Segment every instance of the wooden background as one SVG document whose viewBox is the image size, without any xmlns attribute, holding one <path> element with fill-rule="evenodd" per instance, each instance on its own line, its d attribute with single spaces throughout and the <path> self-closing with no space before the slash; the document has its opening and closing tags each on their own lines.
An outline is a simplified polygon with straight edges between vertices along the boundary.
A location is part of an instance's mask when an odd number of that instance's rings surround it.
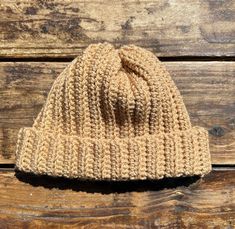
<svg viewBox="0 0 235 229">
<path fill-rule="evenodd" d="M 54 228 L 176 228 L 225 228 L 230 229 L 235 227 L 235 80 L 235 0 L 197 0 L 193 1 L 181 0 L 140 1 L 132 0 L 118 1 L 110 0 L 100 1 L 30 0 L 0 1 L 0 201 L 0 228 L 43 228 L 47 227 Z M 54 80 L 67 64 L 89 44 L 107 41 L 118 47 L 125 44 L 133 43 L 154 52 L 166 66 L 182 95 L 193 124 L 205 127 L 209 132 L 213 172 L 202 178 L 165 179 L 161 181 L 120 183 L 116 182 L 85 182 L 45 177 L 37 177 L 21 174 L 15 174 L 14 169 L 16 140 L 19 129 L 24 126 L 31 126 L 42 106 Z"/>
</svg>

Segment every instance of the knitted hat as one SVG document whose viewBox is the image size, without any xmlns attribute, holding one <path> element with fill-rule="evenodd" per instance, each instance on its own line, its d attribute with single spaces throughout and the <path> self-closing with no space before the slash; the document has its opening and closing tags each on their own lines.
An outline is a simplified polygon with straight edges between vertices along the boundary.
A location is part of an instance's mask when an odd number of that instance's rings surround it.
<svg viewBox="0 0 235 229">
<path fill-rule="evenodd" d="M 16 156 L 16 170 L 54 176 L 62 176 L 70 178 L 105 180 L 158 179 L 165 177 L 172 177 L 198 175 L 203 175 L 211 171 L 211 163 L 209 150 L 208 133 L 204 128 L 191 125 L 189 116 L 179 92 L 165 67 L 153 53 L 132 44 L 122 46 L 118 49 L 111 44 L 106 42 L 90 45 L 77 57 L 72 61 L 56 79 L 48 95 L 46 102 L 34 122 L 32 127 L 21 128 L 18 137 Z"/>
</svg>

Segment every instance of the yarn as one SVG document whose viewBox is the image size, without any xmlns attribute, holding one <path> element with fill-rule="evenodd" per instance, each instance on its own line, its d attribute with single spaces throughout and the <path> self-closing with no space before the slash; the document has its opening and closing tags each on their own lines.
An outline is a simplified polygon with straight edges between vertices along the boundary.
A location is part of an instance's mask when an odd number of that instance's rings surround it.
<svg viewBox="0 0 235 229">
<path fill-rule="evenodd" d="M 118 49 L 108 42 L 90 45 L 66 67 L 62 73 L 57 77 L 52 86 L 46 101 L 34 122 L 32 127 L 25 127 L 20 129 L 18 136 L 16 155 L 16 169 L 27 172 L 72 178 L 106 180 L 160 179 L 164 177 L 173 177 L 197 175 L 203 176 L 211 171 L 211 161 L 209 147 L 208 132 L 204 128 L 192 125 L 181 95 L 165 67 L 153 53 L 143 48 L 131 44 L 122 46 Z"/>
</svg>

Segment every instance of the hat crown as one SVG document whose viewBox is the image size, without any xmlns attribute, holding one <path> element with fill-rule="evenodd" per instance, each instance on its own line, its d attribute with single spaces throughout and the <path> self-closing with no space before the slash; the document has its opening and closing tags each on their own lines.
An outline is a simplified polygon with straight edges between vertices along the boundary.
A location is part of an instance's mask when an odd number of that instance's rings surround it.
<svg viewBox="0 0 235 229">
<path fill-rule="evenodd" d="M 178 130 L 185 130 L 191 127 L 190 120 L 181 96 L 179 92 L 165 67 L 154 54 L 147 50 L 134 45 L 125 45 L 116 50 L 112 44 L 105 42 L 90 45 L 76 58 L 71 62 L 57 78 L 52 86 L 45 104 L 34 123 L 33 127 L 48 131 L 56 131 L 61 134 L 72 135 L 95 138 L 132 137 L 163 132 L 167 133 Z"/>
</svg>

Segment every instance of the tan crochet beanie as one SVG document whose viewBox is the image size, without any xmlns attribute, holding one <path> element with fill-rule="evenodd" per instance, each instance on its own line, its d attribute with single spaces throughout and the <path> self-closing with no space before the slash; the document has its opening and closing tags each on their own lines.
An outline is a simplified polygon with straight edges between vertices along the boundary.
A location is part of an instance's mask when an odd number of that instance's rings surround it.
<svg viewBox="0 0 235 229">
<path fill-rule="evenodd" d="M 201 127 L 191 125 L 189 117 L 181 96 L 173 81 L 164 66 L 154 54 L 144 49 L 134 45 L 124 45 L 117 50 L 112 44 L 105 42 L 89 45 L 78 57 L 74 59 L 56 79 L 49 93 L 46 101 L 32 127 L 23 128 L 19 131 L 16 156 L 16 165 L 15 169 L 28 172 L 73 178 L 90 179 L 126 180 L 133 179 L 159 179 L 165 177 L 172 177 L 198 175 L 202 176 L 211 171 L 211 164 L 207 130 Z"/>
</svg>

